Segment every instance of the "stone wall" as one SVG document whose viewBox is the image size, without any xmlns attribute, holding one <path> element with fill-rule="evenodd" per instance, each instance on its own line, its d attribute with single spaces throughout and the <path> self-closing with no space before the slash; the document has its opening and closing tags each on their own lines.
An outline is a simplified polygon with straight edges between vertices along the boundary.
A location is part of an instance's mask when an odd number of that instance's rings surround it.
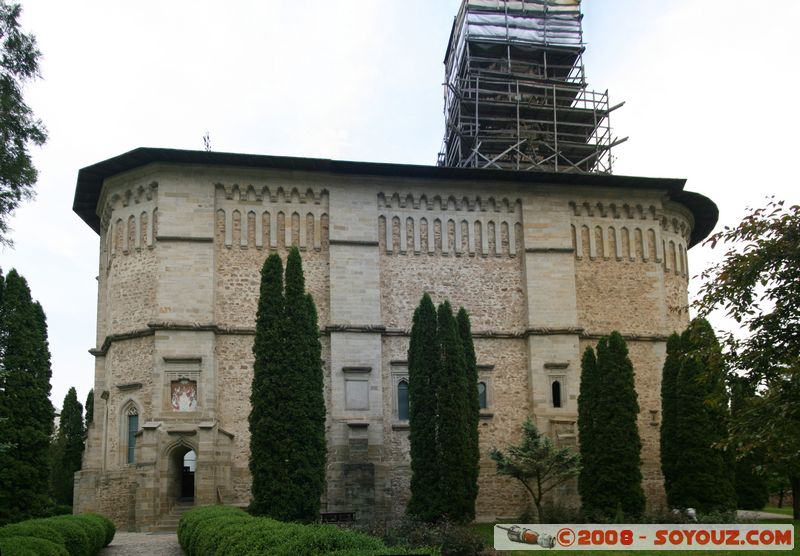
<svg viewBox="0 0 800 556">
<path fill-rule="evenodd" d="M 216 188 L 215 237 L 215 320 L 220 327 L 254 327 L 260 283 L 260 272 L 264 262 L 271 251 L 277 251 L 285 262 L 288 246 L 297 245 L 301 252 L 306 279 L 306 288 L 315 300 L 321 326 L 329 322 L 329 241 L 327 191 L 306 191 L 301 195 L 297 188 L 271 190 L 262 188 L 257 196 L 254 187 L 241 191 L 238 186 L 225 186 L 218 184 Z"/>
<path fill-rule="evenodd" d="M 202 491 L 204 499 L 246 505 L 250 492 L 248 424 L 253 335 L 262 264 L 271 251 L 285 259 L 288 245 L 300 247 L 307 287 L 316 301 L 322 334 L 329 462 L 323 511 L 357 511 L 359 518 L 403 515 L 409 492 L 408 424 L 397 419 L 397 384 L 407 373 L 408 329 L 423 292 L 470 312 L 481 381 L 486 382 L 488 403 L 480 419 L 481 470 L 477 511 L 480 520 L 520 516 L 528 505 L 528 493 L 515 481 L 496 475 L 490 448 L 519 443 L 526 415 L 561 446 L 576 446 L 576 422 L 581 352 L 599 337 L 617 329 L 627 336 L 639 394 L 644 484 L 651 508 L 664 501 L 658 459 L 660 377 L 666 335 L 686 326 L 687 246 L 693 221 L 688 211 L 654 191 L 478 183 L 285 171 L 273 173 L 231 168 L 161 167 L 156 165 L 107 180 L 100 204 L 102 216 L 98 313 L 97 390 L 96 418 L 109 411 L 103 430 L 92 429 L 85 469 L 79 476 L 79 506 L 111 513 L 120 527 L 135 522 L 135 509 L 151 511 L 147 523 L 153 524 L 168 505 L 164 449 L 201 442 L 203 472 L 215 485 Z M 139 410 L 148 465 L 136 474 L 125 462 L 122 411 L 131 400 Z M 202 403 L 192 414 L 172 413 L 166 396 L 169 377 L 195 376 Z M 560 503 L 577 503 L 573 484 L 559 490 Z M 554 408 L 551 390 L 553 380 L 561 382 L 563 405 Z M 127 501 L 111 508 L 114 498 Z"/>
<path fill-rule="evenodd" d="M 124 428 L 126 424 L 124 411 L 128 404 L 132 402 L 138 410 L 140 425 L 154 417 L 153 397 L 158 385 L 154 384 L 153 368 L 154 364 L 154 343 L 152 335 L 112 343 L 106 357 L 106 382 L 108 390 L 108 397 L 106 404 L 108 415 L 106 426 L 106 465 L 110 470 L 126 467 L 125 440 Z"/>
</svg>

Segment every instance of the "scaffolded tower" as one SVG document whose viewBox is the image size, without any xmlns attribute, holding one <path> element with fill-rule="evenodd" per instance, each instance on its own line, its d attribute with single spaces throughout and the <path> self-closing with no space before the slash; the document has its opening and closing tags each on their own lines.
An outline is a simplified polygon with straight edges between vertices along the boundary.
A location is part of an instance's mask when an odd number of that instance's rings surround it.
<svg viewBox="0 0 800 556">
<path fill-rule="evenodd" d="M 580 0 L 463 0 L 453 26 L 445 60 L 445 137 L 438 164 L 444 166 L 572 172 L 611 172 L 612 160 L 610 149 L 626 139 L 612 139 L 609 113 L 623 104 L 609 108 L 608 92 L 599 93 L 587 90 L 582 59 L 583 48 Z"/>
</svg>

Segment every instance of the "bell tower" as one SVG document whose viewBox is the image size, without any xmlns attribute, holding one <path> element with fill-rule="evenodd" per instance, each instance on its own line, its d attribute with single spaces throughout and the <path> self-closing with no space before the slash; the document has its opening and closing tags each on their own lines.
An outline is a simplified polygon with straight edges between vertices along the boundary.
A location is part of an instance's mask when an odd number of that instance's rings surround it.
<svg viewBox="0 0 800 556">
<path fill-rule="evenodd" d="M 591 91 L 587 88 L 582 57 L 584 49 L 580 0 L 463 0 L 453 25 L 445 58 L 445 87 L 444 96 L 445 134 L 438 162 L 440 166 L 568 172 L 612 172 L 611 148 L 625 141 L 612 136 L 609 114 L 622 105 L 610 106 L 608 92 Z"/>
</svg>

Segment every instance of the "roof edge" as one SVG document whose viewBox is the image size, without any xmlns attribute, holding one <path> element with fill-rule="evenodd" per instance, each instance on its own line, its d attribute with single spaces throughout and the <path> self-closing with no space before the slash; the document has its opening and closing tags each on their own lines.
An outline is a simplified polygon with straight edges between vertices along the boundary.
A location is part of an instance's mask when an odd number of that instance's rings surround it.
<svg viewBox="0 0 800 556">
<path fill-rule="evenodd" d="M 81 169 L 79 169 L 72 209 L 96 232 L 100 233 L 100 220 L 97 214 L 97 205 L 104 182 L 109 177 L 153 163 L 184 164 L 249 168 L 262 168 L 357 175 L 394 176 L 434 179 L 515 182 L 537 184 L 611 187 L 665 190 L 671 199 L 685 205 L 693 214 L 696 222 L 690 246 L 704 239 L 716 224 L 718 213 L 716 205 L 709 199 L 697 193 L 683 191 L 686 179 L 641 177 L 600 174 L 519 171 L 513 170 L 464 168 L 388 163 L 347 161 L 316 158 L 308 158 L 160 148 L 140 147 Z"/>
</svg>

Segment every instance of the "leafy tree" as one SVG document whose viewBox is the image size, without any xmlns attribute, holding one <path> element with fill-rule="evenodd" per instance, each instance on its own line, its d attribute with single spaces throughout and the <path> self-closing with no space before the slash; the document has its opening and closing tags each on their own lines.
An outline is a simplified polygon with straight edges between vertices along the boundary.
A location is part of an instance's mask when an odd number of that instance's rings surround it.
<svg viewBox="0 0 800 556">
<path fill-rule="evenodd" d="M 408 355 L 409 375 L 409 428 L 411 465 L 410 500 L 406 510 L 408 514 L 424 521 L 432 521 L 439 517 L 440 464 L 438 458 L 437 435 L 437 380 L 440 374 L 440 350 L 437 333 L 437 316 L 436 309 L 429 295 L 425 292 L 414 314 Z"/>
<path fill-rule="evenodd" d="M 74 386 L 68 392 L 64 400 L 55 441 L 55 456 L 52 473 L 53 481 L 53 494 L 57 503 L 71 506 L 73 502 L 74 473 L 80 470 L 84 444 L 84 435 L 83 408 L 77 398 Z"/>
<path fill-rule="evenodd" d="M 735 461 L 734 471 L 734 484 L 737 502 L 737 508 L 749 510 L 760 510 L 767 504 L 769 496 L 768 491 L 768 481 L 764 469 L 765 459 L 763 450 L 756 450 Z M 751 403 L 757 402 L 755 393 L 748 382 L 740 377 L 731 377 L 730 383 L 731 395 L 731 412 L 732 418 L 746 410 Z"/>
<path fill-rule="evenodd" d="M 777 507 L 782 508 L 787 493 L 791 492 L 791 486 L 787 477 L 779 472 L 767 469 L 766 477 L 767 477 L 768 492 L 770 496 L 777 496 Z"/>
<path fill-rule="evenodd" d="M 1 0 L 0 5 L 0 132 L 0 202 L 0 243 L 9 244 L 7 218 L 19 205 L 21 201 L 32 197 L 37 174 L 28 151 L 29 144 L 42 145 L 46 139 L 46 131 L 41 121 L 35 118 L 31 109 L 24 101 L 22 91 L 26 83 L 40 76 L 38 62 L 40 55 L 34 35 L 23 33 L 19 26 L 20 5 Z"/>
<path fill-rule="evenodd" d="M 441 363 L 439 368 L 440 378 L 437 382 L 438 413 L 437 418 L 438 459 L 440 463 L 440 512 L 449 519 L 459 523 L 468 522 L 474 519 L 474 494 L 476 490 L 474 483 L 475 474 L 471 459 L 473 455 L 473 436 L 470 429 L 473 422 L 470 412 L 467 382 L 467 363 L 450 303 L 446 301 L 438 306 L 437 318 Z"/>
<path fill-rule="evenodd" d="M 0 324 L 0 362 L 2 362 L 4 352 L 3 347 L 5 344 L 5 328 Z M 1 270 L 0 272 L 0 314 L 2 314 L 3 300 L 3 294 L 5 286 L 5 280 Z M 10 442 L 6 441 L 5 437 L 0 436 L 0 455 L 12 447 Z M 0 394 L 1 396 L 5 385 L 5 380 L 7 373 L 0 363 Z M 2 431 L 2 424 L 8 419 L 4 417 L 0 417 L 0 431 Z"/>
<path fill-rule="evenodd" d="M 732 482 L 732 464 L 718 446 L 726 437 L 727 401 L 722 380 L 721 353 L 713 330 L 705 319 L 695 319 L 683 334 L 681 340 L 684 351 L 677 382 L 676 403 L 675 441 L 682 451 L 674 463 L 670 495 L 671 503 L 680 508 L 692 507 L 704 512 L 735 510 L 736 500 Z"/>
<path fill-rule="evenodd" d="M 566 448 L 557 449 L 549 438 L 542 436 L 529 417 L 523 423 L 524 433 L 522 443 L 516 446 L 509 446 L 506 454 L 493 447 L 490 456 L 496 463 L 498 474 L 507 475 L 518 479 L 530 493 L 537 510 L 539 522 L 543 522 L 542 501 L 545 495 L 561 484 L 578 474 L 580 470 L 580 457 Z"/>
<path fill-rule="evenodd" d="M 601 338 L 597 346 L 596 383 L 583 391 L 585 408 L 579 412 L 579 418 L 590 419 L 578 431 L 589 435 L 588 449 L 582 449 L 581 453 L 584 464 L 579 483 L 584 511 L 589 516 L 597 515 L 612 516 L 620 511 L 629 516 L 638 516 L 644 511 L 645 499 L 641 484 L 641 443 L 638 430 L 637 419 L 639 408 L 634 382 L 634 373 L 626 345 L 621 335 L 615 331 L 608 337 Z M 590 363 L 591 357 L 585 354 L 584 359 Z M 582 436 L 581 443 L 585 442 L 587 437 Z"/>
<path fill-rule="evenodd" d="M 288 254 L 284 292 L 283 265 L 278 254 L 270 254 L 262 269 L 262 277 L 253 351 L 255 358 L 249 422 L 251 434 L 250 470 L 253 475 L 251 513 L 286 521 L 313 521 L 317 519 L 325 480 L 326 449 L 324 432 L 325 416 L 321 354 L 316 310 L 312 299 L 305 291 L 304 279 L 299 251 L 293 247 Z"/>
<path fill-rule="evenodd" d="M 468 427 L 470 438 L 470 453 L 468 461 L 471 473 L 470 482 L 471 491 L 469 500 L 470 514 L 474 519 L 474 508 L 478 493 L 478 485 L 480 452 L 478 427 L 480 418 L 480 405 L 478 389 L 478 383 L 477 362 L 471 330 L 471 325 L 468 312 L 461 306 L 456 318 L 466 363 L 466 369 L 467 401 L 469 421 Z"/>
<path fill-rule="evenodd" d="M 708 239 L 705 243 L 712 246 L 723 245 L 728 247 L 721 260 L 702 273 L 703 282 L 697 306 L 702 316 L 718 308 L 739 324 L 745 333 L 730 331 L 722 335 L 729 373 L 742 373 L 760 392 L 759 401 L 732 418 L 730 445 L 740 456 L 758 448 L 764 449 L 769 461 L 788 476 L 794 492 L 800 492 L 800 436 L 796 432 L 800 427 L 800 293 L 800 205 L 786 207 L 784 202 L 770 199 L 764 208 L 751 209 L 738 226 L 725 228 Z M 794 496 L 794 519 L 800 519 L 800 497 Z"/>
<path fill-rule="evenodd" d="M 87 396 L 85 407 L 86 411 L 85 422 L 86 423 L 85 427 L 88 431 L 89 426 L 93 423 L 94 395 L 93 389 L 90 390 Z"/>
<path fill-rule="evenodd" d="M 13 447 L 0 453 L 0 523 L 42 514 L 50 504 L 48 493 L 50 476 L 49 445 L 53 430 L 54 410 L 49 400 L 51 371 L 46 322 L 41 306 L 32 300 L 27 282 L 13 269 L 4 280 L 0 310 L 0 368 L 3 374 L 0 384 L 0 441 Z"/>
<path fill-rule="evenodd" d="M 682 448 L 676 438 L 678 414 L 677 399 L 678 376 L 683 356 L 681 338 L 677 333 L 673 333 L 668 339 L 666 347 L 666 356 L 662 374 L 661 392 L 662 418 L 660 433 L 660 451 L 661 467 L 668 504 L 672 507 L 676 505 L 671 496 L 673 482 L 675 478 L 675 468 L 682 454 Z"/>
</svg>

